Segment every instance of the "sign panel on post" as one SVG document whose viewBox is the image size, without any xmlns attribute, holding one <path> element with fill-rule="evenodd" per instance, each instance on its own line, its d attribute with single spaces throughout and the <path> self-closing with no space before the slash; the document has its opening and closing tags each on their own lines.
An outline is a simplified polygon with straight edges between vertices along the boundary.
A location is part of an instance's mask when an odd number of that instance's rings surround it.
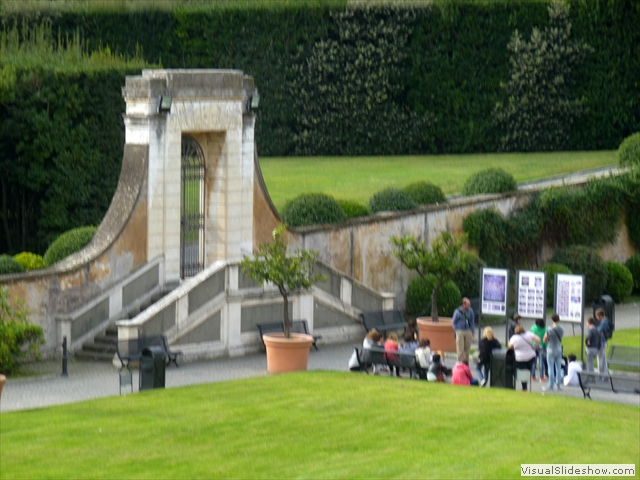
<svg viewBox="0 0 640 480">
<path fill-rule="evenodd" d="M 484 315 L 502 317 L 507 317 L 507 308 L 508 274 L 507 270 L 500 269 L 482 268 L 481 301 L 481 313 Z"/>
<path fill-rule="evenodd" d="M 559 315 L 561 321 L 581 323 L 584 310 L 584 277 L 580 275 L 556 274 L 555 287 L 555 301 L 554 305 L 556 313 Z"/>
<path fill-rule="evenodd" d="M 518 271 L 517 284 L 517 311 L 522 318 L 535 318 L 537 319 L 545 317 L 546 282 L 546 274 L 543 272 L 527 271 Z"/>
</svg>

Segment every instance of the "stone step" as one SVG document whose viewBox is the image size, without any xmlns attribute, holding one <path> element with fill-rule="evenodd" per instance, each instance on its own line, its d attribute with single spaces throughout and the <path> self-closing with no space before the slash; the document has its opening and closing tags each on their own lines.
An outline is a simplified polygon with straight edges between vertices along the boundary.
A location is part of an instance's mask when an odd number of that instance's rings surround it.
<svg viewBox="0 0 640 480">
<path fill-rule="evenodd" d="M 100 334 L 95 337 L 93 342 L 94 344 L 105 345 L 113 345 L 117 340 L 117 333 L 116 335 L 112 335 L 107 333 L 103 334 Z"/>
<path fill-rule="evenodd" d="M 93 352 L 82 351 L 74 353 L 74 358 L 77 360 L 102 361 L 107 362 L 111 362 L 114 357 L 114 353 L 105 353 Z"/>
<path fill-rule="evenodd" d="M 83 345 L 82 351 L 86 352 L 97 353 L 108 353 L 112 354 L 112 355 L 116 353 L 116 346 L 113 344 L 102 344 L 88 343 Z"/>
</svg>

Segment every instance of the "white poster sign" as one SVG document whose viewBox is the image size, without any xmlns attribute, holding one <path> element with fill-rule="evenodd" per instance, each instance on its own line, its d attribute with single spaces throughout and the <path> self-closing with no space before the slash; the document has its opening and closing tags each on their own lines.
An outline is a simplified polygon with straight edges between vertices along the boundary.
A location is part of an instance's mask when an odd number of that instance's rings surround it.
<svg viewBox="0 0 640 480">
<path fill-rule="evenodd" d="M 556 274 L 555 309 L 562 321 L 581 323 L 584 309 L 583 305 L 584 281 L 584 277 L 580 275 Z"/>
<path fill-rule="evenodd" d="M 489 316 L 507 316 L 507 304 L 508 274 L 508 270 L 485 268 L 482 271 L 481 314 Z"/>
<path fill-rule="evenodd" d="M 545 313 L 546 275 L 544 272 L 526 271 L 519 271 L 517 281 L 517 312 L 524 318 L 545 318 Z"/>
</svg>

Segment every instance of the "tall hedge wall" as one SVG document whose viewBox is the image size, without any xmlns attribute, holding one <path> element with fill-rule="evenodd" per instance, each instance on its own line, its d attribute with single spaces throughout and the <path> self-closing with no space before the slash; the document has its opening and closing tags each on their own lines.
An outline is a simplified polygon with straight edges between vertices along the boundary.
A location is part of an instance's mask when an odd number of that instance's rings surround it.
<svg viewBox="0 0 640 480">
<path fill-rule="evenodd" d="M 147 60 L 171 68 L 236 68 L 253 75 L 262 95 L 257 134 L 260 154 L 267 156 L 291 155 L 299 151 L 295 138 L 300 138 L 300 124 L 292 87 L 293 72 L 310 58 L 317 42 L 340 38 L 335 16 L 343 7 L 332 5 L 295 5 L 287 7 L 244 9 L 214 9 L 205 7 L 156 11 L 138 11 L 126 14 L 101 10 L 58 13 L 52 20 L 63 33 L 79 30 L 90 46 L 107 45 L 115 51 L 132 55 L 139 44 Z M 534 26 L 542 28 L 548 24 L 547 4 L 543 2 L 474 2 L 470 0 L 416 7 L 401 69 L 394 80 L 402 93 L 389 100 L 418 115 L 431 114 L 436 121 L 424 123 L 422 141 L 416 150 L 425 153 L 484 152 L 497 150 L 500 133 L 491 123 L 491 112 L 503 93 L 501 87 L 510 77 L 507 43 L 516 28 L 527 39 Z M 577 98 L 585 97 L 588 114 L 577 119 L 568 139 L 569 149 L 614 149 L 627 136 L 640 128 L 640 4 L 633 0 L 571 0 L 572 37 L 586 41 L 595 51 L 576 69 L 572 93 Z M 341 143 L 330 154 L 349 154 Z M 338 124 L 335 137 L 344 136 Z M 398 141 L 398 145 L 416 143 Z M 13 20 L 8 13 L 3 20 Z M 366 145 L 356 151 L 366 151 Z"/>
</svg>

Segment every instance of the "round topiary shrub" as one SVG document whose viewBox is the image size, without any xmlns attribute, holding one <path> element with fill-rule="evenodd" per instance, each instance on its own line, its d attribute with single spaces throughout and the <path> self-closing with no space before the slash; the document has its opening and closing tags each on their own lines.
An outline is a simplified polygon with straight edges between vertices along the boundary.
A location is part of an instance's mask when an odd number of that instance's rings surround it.
<svg viewBox="0 0 640 480">
<path fill-rule="evenodd" d="M 369 208 L 371 213 L 375 213 L 385 211 L 395 211 L 410 210 L 416 208 L 417 204 L 413 200 L 407 193 L 401 190 L 393 188 L 389 188 L 376 193 L 369 199 Z"/>
<path fill-rule="evenodd" d="M 600 257 L 596 249 L 589 247 L 578 245 L 557 249 L 551 260 L 551 263 L 558 263 L 566 266 L 571 270 L 573 274 L 585 276 L 585 303 L 595 301 L 604 293 L 607 283 L 608 275 L 608 271 L 604 261 Z"/>
<path fill-rule="evenodd" d="M 411 281 L 407 289 L 405 307 L 407 314 L 418 316 L 431 316 L 431 296 L 432 290 L 420 276 Z M 455 283 L 451 280 L 443 284 L 437 295 L 438 314 L 445 317 L 451 317 L 456 308 L 460 306 L 462 297 L 459 289 Z"/>
<path fill-rule="evenodd" d="M 622 167 L 640 167 L 640 131 L 631 135 L 624 140 L 619 147 L 617 154 L 619 165 Z"/>
<path fill-rule="evenodd" d="M 458 287 L 462 296 L 470 298 L 476 298 L 480 296 L 480 277 L 482 268 L 486 268 L 487 264 L 483 260 L 476 256 L 472 262 L 467 266 L 467 270 L 453 277 L 453 281 Z"/>
<path fill-rule="evenodd" d="M 42 256 L 33 253 L 27 252 L 22 252 L 22 253 L 15 255 L 14 258 L 23 267 L 25 271 L 27 271 L 45 268 L 46 266 Z"/>
<path fill-rule="evenodd" d="M 366 216 L 370 214 L 369 208 L 367 206 L 355 201 L 351 200 L 337 200 L 340 207 L 344 212 L 348 218 L 352 218 L 357 217 Z"/>
<path fill-rule="evenodd" d="M 640 254 L 636 254 L 628 259 L 625 263 L 625 265 L 628 269 L 632 275 L 634 288 L 634 292 L 640 292 Z"/>
<path fill-rule="evenodd" d="M 412 183 L 403 189 L 413 200 L 417 205 L 424 205 L 443 202 L 446 202 L 446 198 L 441 188 L 431 183 L 422 181 L 418 182 Z"/>
<path fill-rule="evenodd" d="M 462 196 L 469 196 L 481 194 L 500 193 L 517 190 L 517 184 L 513 176 L 502 169 L 498 168 L 489 168 L 472 175 L 465 183 L 462 190 Z"/>
<path fill-rule="evenodd" d="M 633 278 L 631 273 L 625 265 L 617 262 L 605 262 L 609 274 L 605 292 L 609 294 L 615 303 L 620 303 L 625 301 L 630 296 L 633 289 Z"/>
<path fill-rule="evenodd" d="M 2 254 L 0 257 L 0 275 L 4 274 L 8 274 L 21 273 L 25 271 L 23 266 L 18 262 L 11 255 Z"/>
<path fill-rule="evenodd" d="M 281 213 L 285 223 L 292 227 L 323 224 L 340 222 L 346 220 L 347 216 L 338 203 L 334 198 L 328 195 L 320 193 L 308 193 L 301 195 L 286 203 Z"/>
<path fill-rule="evenodd" d="M 546 278 L 547 284 L 546 289 L 546 307 L 553 307 L 554 302 L 555 288 L 555 274 L 572 274 L 572 272 L 567 266 L 555 263 L 550 263 L 546 265 L 540 269 L 546 273 Z"/>
<path fill-rule="evenodd" d="M 85 226 L 70 230 L 60 235 L 49 247 L 45 253 L 43 259 L 46 265 L 52 265 L 80 250 L 91 241 L 97 229 L 95 226 Z"/>
</svg>

